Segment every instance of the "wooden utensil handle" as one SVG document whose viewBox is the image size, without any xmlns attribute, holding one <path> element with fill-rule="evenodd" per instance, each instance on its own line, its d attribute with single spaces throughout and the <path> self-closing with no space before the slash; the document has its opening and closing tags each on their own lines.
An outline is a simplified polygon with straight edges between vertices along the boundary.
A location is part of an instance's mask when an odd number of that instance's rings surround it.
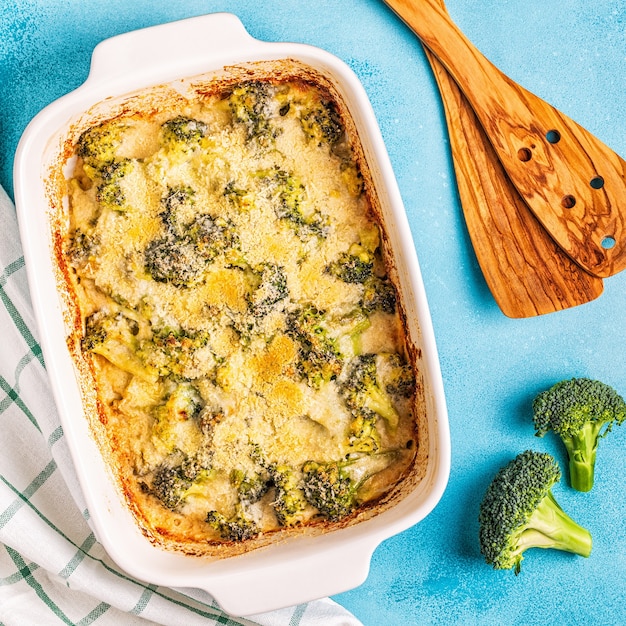
<svg viewBox="0 0 626 626">
<path fill-rule="evenodd" d="M 429 49 L 425 49 L 438 85 L 444 107 L 458 188 L 466 224 L 482 272 L 495 300 L 504 314 L 513 318 L 524 318 L 553 312 L 585 303 L 597 298 L 603 291 L 602 280 L 589 274 L 575 264 L 553 241 L 530 211 L 508 179 L 491 145 L 468 102 L 444 67 Z"/>
<path fill-rule="evenodd" d="M 509 177 L 528 206 L 563 250 L 586 270 L 598 276 L 608 276 L 626 268 L 626 162 L 582 127 L 547 103 L 511 80 L 483 56 L 451 20 L 443 8 L 434 0 L 385 0 L 437 57 L 453 77 L 472 106 Z"/>
</svg>

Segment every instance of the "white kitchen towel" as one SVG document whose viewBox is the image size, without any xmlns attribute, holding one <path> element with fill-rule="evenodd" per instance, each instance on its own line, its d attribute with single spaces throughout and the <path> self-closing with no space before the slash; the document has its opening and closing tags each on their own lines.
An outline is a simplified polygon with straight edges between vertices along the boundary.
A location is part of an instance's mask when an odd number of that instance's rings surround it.
<svg viewBox="0 0 626 626">
<path fill-rule="evenodd" d="M 89 515 L 73 467 L 49 386 L 33 316 L 14 206 L 4 190 L 0 188 L 0 420 L 0 626 L 34 626 L 77 625 L 139 626 L 153 623 L 172 626 L 219 625 L 232 626 L 257 624 L 263 626 L 358 626 L 361 622 L 329 598 L 244 619 L 231 617 L 221 611 L 210 595 L 198 590 L 165 588 L 136 581 L 119 569 L 96 540 L 87 522 Z"/>
</svg>

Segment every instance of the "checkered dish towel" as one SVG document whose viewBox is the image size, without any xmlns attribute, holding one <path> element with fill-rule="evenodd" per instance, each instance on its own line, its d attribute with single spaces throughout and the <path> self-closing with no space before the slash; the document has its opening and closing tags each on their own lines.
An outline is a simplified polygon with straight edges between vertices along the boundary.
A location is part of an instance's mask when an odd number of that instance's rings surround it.
<svg viewBox="0 0 626 626">
<path fill-rule="evenodd" d="M 186 626 L 219 624 L 229 626 L 258 624 L 264 626 L 357 626 L 361 623 L 333 600 L 325 599 L 244 619 L 231 617 L 222 612 L 210 596 L 201 590 L 176 590 L 142 583 L 132 579 L 116 566 L 96 540 L 88 522 L 89 518 L 48 384 L 32 311 L 14 207 L 4 190 L 0 188 L 0 383 L 0 626 L 53 626 L 57 624 L 82 625 L 139 626 L 151 623 Z"/>
</svg>

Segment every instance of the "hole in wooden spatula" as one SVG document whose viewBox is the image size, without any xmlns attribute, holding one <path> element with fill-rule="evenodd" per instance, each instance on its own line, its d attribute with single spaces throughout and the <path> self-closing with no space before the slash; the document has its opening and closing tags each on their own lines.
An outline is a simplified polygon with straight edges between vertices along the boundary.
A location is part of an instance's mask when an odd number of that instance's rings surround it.
<svg viewBox="0 0 626 626">
<path fill-rule="evenodd" d="M 559 142 L 561 138 L 561 134 L 556 130 L 551 130 L 546 133 L 546 138 L 549 143 L 555 144 Z"/>
<path fill-rule="evenodd" d="M 590 186 L 594 189 L 601 189 L 604 185 L 604 180 L 601 176 L 597 176 L 593 178 L 592 178 L 590 182 Z"/>
<path fill-rule="evenodd" d="M 574 207 L 576 203 L 576 198 L 571 195 L 567 195 L 562 198 L 561 203 L 564 208 L 569 209 L 573 208 Z"/>
<path fill-rule="evenodd" d="M 527 162 L 531 160 L 532 156 L 532 151 L 528 148 L 521 148 L 520 150 L 519 148 L 517 155 L 519 160 L 523 162 Z"/>
<path fill-rule="evenodd" d="M 601 244 L 604 249 L 609 249 L 613 248 L 616 242 L 614 238 L 610 236 L 607 236 L 602 239 Z"/>
</svg>

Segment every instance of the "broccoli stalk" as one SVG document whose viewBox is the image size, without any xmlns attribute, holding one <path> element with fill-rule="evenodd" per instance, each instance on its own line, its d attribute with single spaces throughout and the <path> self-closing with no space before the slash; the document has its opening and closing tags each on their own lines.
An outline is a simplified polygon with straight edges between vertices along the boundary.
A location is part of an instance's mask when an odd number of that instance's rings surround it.
<svg viewBox="0 0 626 626">
<path fill-rule="evenodd" d="M 593 486 L 598 442 L 604 424 L 591 423 L 587 422 L 574 435 L 560 435 L 567 451 L 570 481 L 573 488 L 582 492 L 590 491 Z"/>
<path fill-rule="evenodd" d="M 594 481 L 594 473 L 597 449 L 599 439 L 605 436 L 613 426 L 621 424 L 626 418 L 626 402 L 613 388 L 599 381 L 585 378 L 574 379 L 559 382 L 538 395 L 533 402 L 533 417 L 537 436 L 543 437 L 550 429 L 561 437 L 568 453 L 570 481 L 573 488 L 584 493 L 592 489 Z"/>
<path fill-rule="evenodd" d="M 552 487 L 559 482 L 561 475 L 558 465 L 551 455 L 528 450 L 520 454 L 499 471 L 487 489 L 480 505 L 479 520 L 479 535 L 481 551 L 486 561 L 496 569 L 513 569 L 519 574 L 524 552 L 532 547 L 557 549 L 588 557 L 592 548 L 591 534 L 566 514 L 556 501 L 551 491 Z"/>
</svg>

